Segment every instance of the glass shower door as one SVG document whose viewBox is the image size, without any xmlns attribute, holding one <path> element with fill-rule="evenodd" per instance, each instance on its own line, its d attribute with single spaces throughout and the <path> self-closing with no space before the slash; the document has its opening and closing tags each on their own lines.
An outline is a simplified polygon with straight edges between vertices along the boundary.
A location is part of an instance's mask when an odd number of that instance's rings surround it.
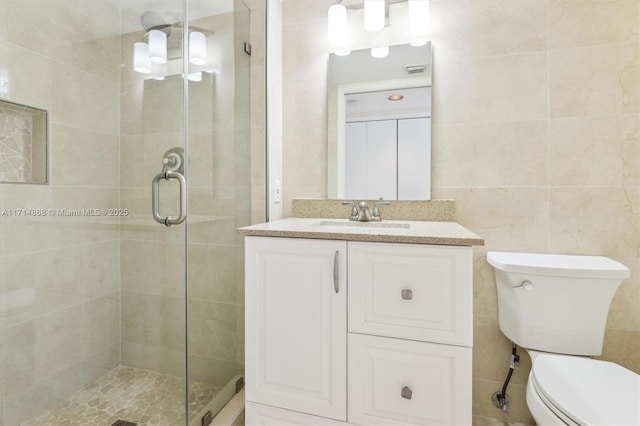
<svg viewBox="0 0 640 426">
<path fill-rule="evenodd" d="M 248 59 L 242 44 L 248 40 L 248 11 L 240 1 L 132 0 L 6 0 L 0 3 L 0 13 L 6 25 L 0 33 L 0 99 L 47 112 L 46 184 L 0 183 L 0 426 L 33 425 L 176 425 L 201 424 L 201 417 L 211 410 L 213 416 L 233 393 L 242 371 L 242 247 L 234 228 L 249 222 Z M 17 119 L 0 111 L 1 147 L 17 127 L 6 124 Z M 25 149 L 35 131 L 18 132 Z M 197 48 L 185 50 L 188 39 Z"/>
</svg>

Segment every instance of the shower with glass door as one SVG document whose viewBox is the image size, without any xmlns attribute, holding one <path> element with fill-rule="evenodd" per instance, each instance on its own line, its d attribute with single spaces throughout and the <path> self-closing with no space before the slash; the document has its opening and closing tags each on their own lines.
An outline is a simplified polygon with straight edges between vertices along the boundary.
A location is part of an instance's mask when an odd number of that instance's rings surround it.
<svg viewBox="0 0 640 426">
<path fill-rule="evenodd" d="M 0 426 L 95 425 L 201 425 L 203 420 L 215 416 L 241 386 L 243 371 L 243 244 L 234 229 L 249 224 L 251 213 L 249 50 L 249 10 L 241 0 L 5 0 L 0 7 L 0 151 Z"/>
</svg>

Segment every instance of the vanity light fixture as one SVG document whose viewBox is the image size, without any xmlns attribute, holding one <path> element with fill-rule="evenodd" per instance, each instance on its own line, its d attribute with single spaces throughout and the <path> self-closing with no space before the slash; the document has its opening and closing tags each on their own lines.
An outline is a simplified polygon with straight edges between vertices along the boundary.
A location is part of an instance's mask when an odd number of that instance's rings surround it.
<svg viewBox="0 0 640 426">
<path fill-rule="evenodd" d="M 406 32 L 409 43 L 416 47 L 424 45 L 429 41 L 428 35 L 430 28 L 430 0 L 363 0 L 354 4 L 342 5 L 343 0 L 336 0 L 334 4 L 329 7 L 327 17 L 327 32 L 328 40 L 336 55 L 343 56 L 350 54 L 349 43 L 348 10 L 364 10 L 364 29 L 376 37 L 387 31 L 387 27 L 391 24 L 389 16 L 390 6 L 399 3 L 408 3 L 408 25 L 404 28 L 405 24 L 401 22 L 394 25 L 403 27 L 399 33 Z M 372 44 L 377 47 L 371 49 L 371 55 L 376 58 L 386 57 L 384 46 L 388 46 L 388 42 L 382 43 L 374 40 Z M 391 32 L 397 34 L 397 30 Z"/>
</svg>

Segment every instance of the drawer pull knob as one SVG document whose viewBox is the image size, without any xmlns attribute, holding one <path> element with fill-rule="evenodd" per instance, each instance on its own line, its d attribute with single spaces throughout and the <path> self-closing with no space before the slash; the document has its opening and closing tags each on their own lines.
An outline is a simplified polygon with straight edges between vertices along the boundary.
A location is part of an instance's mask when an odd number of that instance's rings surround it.
<svg viewBox="0 0 640 426">
<path fill-rule="evenodd" d="M 406 386 L 402 388 L 401 393 L 402 398 L 409 399 L 409 401 L 412 397 L 412 391 L 408 386 L 407 388 Z"/>
<path fill-rule="evenodd" d="M 410 289 L 403 289 L 401 293 L 403 301 L 404 300 L 412 300 L 413 298 L 413 291 Z"/>
</svg>

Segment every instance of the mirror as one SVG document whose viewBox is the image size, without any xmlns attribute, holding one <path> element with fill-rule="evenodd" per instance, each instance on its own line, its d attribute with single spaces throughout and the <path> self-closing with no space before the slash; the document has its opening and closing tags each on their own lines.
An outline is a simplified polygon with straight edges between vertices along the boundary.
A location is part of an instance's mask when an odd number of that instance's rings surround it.
<svg viewBox="0 0 640 426">
<path fill-rule="evenodd" d="M 431 174 L 431 98 L 432 52 L 431 43 L 421 46 L 401 45 L 391 46 L 386 58 L 372 58 L 369 49 L 357 50 L 346 56 L 330 55 L 328 68 L 328 198 L 349 199 L 430 200 Z"/>
</svg>

